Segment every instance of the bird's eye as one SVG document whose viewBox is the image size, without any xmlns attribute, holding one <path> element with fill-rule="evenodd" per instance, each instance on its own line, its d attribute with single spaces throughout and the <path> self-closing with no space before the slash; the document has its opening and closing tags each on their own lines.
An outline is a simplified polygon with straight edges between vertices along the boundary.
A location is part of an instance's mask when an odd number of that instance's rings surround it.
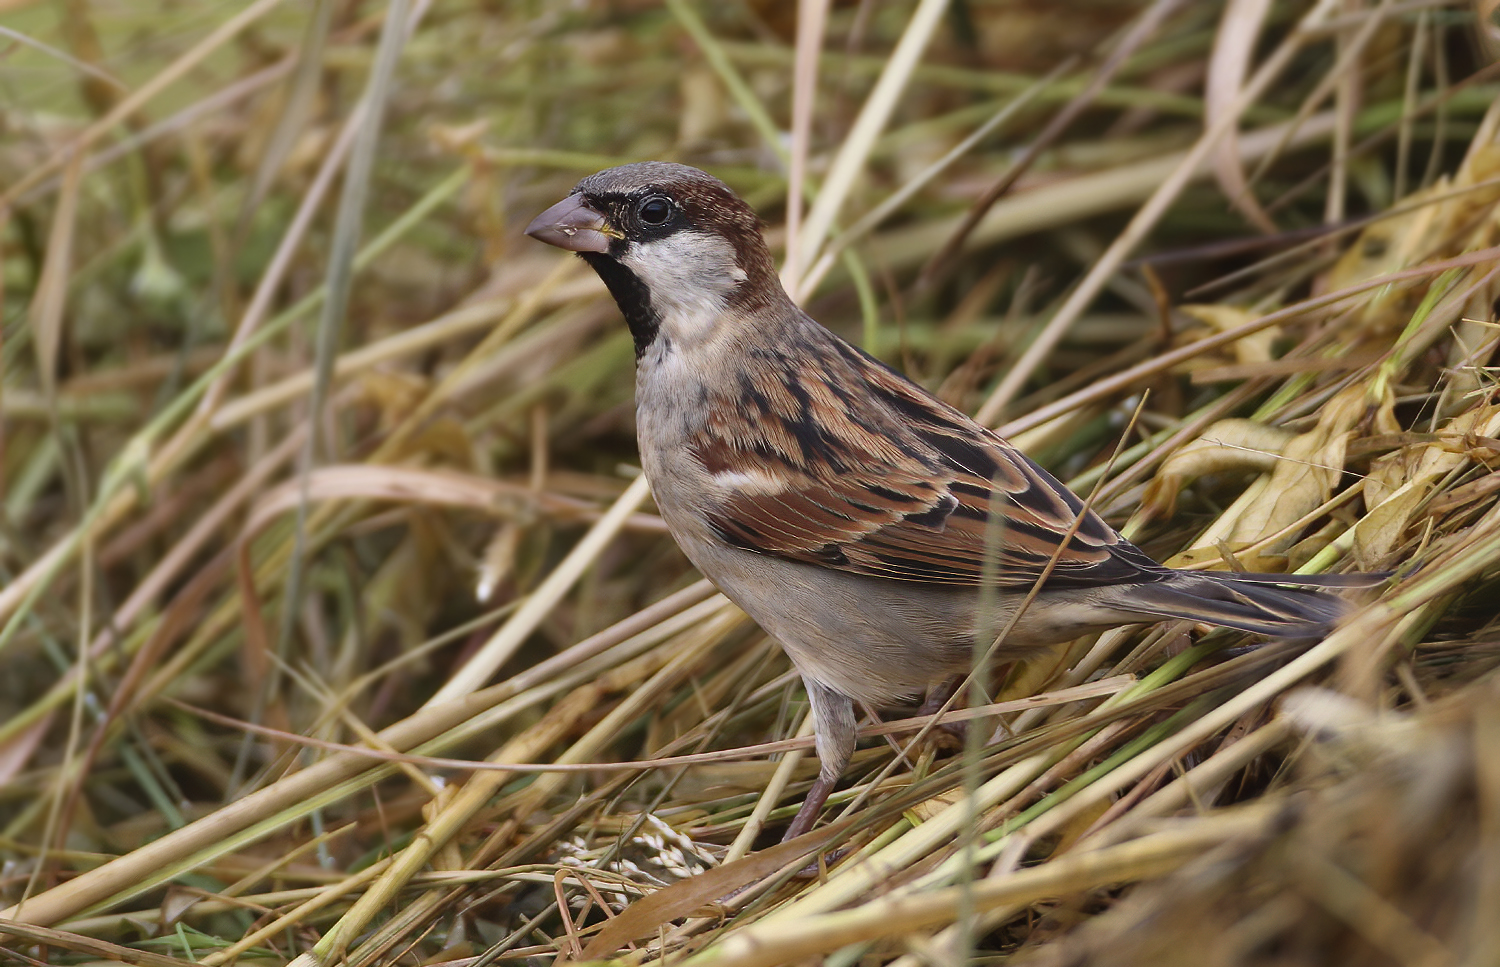
<svg viewBox="0 0 1500 967">
<path fill-rule="evenodd" d="M 640 205 L 637 212 L 640 221 L 647 225 L 658 226 L 664 224 L 672 214 L 673 207 L 670 200 L 662 196 L 657 195 L 645 199 Z"/>
</svg>

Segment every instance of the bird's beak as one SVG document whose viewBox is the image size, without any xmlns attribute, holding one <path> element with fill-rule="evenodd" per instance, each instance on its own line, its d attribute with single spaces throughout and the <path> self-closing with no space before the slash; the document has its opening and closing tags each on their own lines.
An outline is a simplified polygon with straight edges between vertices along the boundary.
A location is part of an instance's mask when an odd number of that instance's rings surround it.
<svg viewBox="0 0 1500 967">
<path fill-rule="evenodd" d="M 539 214 L 525 229 L 525 234 L 540 241 L 574 252 L 609 253 L 611 237 L 620 237 L 619 233 L 609 226 L 603 215 L 588 206 L 581 194 L 573 194 Z"/>
</svg>

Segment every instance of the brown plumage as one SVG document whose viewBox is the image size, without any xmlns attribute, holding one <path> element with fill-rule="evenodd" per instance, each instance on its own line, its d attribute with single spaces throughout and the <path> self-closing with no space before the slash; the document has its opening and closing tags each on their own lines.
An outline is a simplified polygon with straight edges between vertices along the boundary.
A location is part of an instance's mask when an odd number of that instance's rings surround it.
<svg viewBox="0 0 1500 967">
<path fill-rule="evenodd" d="M 533 222 L 527 234 L 580 253 L 605 281 L 630 325 L 637 351 L 637 418 L 642 460 L 662 515 L 689 559 L 784 646 L 807 683 L 822 772 L 786 835 L 809 829 L 854 749 L 854 700 L 878 706 L 906 698 L 969 669 L 976 634 L 1012 625 L 995 654 L 1013 658 L 1101 627 L 1177 617 L 1283 637 L 1315 637 L 1332 629 L 1346 605 L 1323 588 L 1373 584 L 1373 576 L 1332 577 L 1186 572 L 1164 568 L 1120 535 L 1067 488 L 1006 441 L 820 326 L 792 303 L 781 287 L 754 213 L 717 179 L 685 166 L 653 162 L 600 171 Z M 1051 572 L 1024 613 L 1017 606 L 1051 566 Z"/>
</svg>

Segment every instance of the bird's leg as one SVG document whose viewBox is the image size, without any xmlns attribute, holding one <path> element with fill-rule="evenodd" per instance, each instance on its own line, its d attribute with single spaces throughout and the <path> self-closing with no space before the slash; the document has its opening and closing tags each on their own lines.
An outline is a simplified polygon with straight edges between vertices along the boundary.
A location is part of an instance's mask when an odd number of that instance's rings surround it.
<svg viewBox="0 0 1500 967">
<path fill-rule="evenodd" d="M 810 789 L 796 815 L 784 834 L 781 842 L 786 842 L 796 838 L 811 830 L 819 816 L 822 808 L 837 782 L 838 775 L 829 776 L 821 773 Z"/>
<path fill-rule="evenodd" d="M 930 717 L 938 714 L 962 685 L 965 679 L 964 675 L 956 675 L 932 687 L 917 710 L 918 717 Z M 956 738 L 961 742 L 965 739 L 967 732 L 967 724 L 960 722 L 938 724 L 938 729 Z"/>
<path fill-rule="evenodd" d="M 786 842 L 811 830 L 828 798 L 852 756 L 856 742 L 856 723 L 853 702 L 850 697 L 808 678 L 803 677 L 814 720 L 816 750 L 821 764 L 818 776 L 781 841 Z"/>
</svg>

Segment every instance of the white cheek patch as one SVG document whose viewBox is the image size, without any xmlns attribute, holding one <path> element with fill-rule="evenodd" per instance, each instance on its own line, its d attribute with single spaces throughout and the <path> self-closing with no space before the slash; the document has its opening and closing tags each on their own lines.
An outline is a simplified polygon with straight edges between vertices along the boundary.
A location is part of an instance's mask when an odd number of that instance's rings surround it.
<svg viewBox="0 0 1500 967">
<path fill-rule="evenodd" d="M 747 276 L 739 266 L 732 245 L 720 236 L 692 231 L 678 231 L 665 238 L 631 245 L 620 259 L 649 290 L 652 307 L 660 317 L 663 334 L 673 341 L 688 344 L 696 343 L 708 335 L 726 306 L 729 295 Z"/>
</svg>

